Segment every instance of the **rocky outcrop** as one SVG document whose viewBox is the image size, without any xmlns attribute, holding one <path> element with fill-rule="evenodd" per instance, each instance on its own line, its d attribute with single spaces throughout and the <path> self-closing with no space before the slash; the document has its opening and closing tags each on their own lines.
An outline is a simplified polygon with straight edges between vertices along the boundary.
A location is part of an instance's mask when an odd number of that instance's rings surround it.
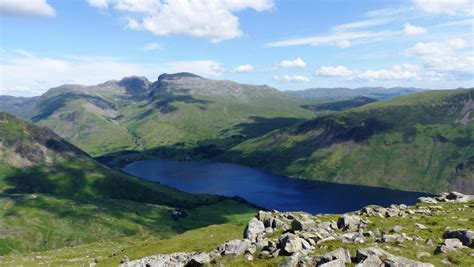
<svg viewBox="0 0 474 267">
<path fill-rule="evenodd" d="M 419 261 L 430 257 L 434 253 L 448 253 L 473 247 L 473 231 L 469 229 L 448 230 L 443 234 L 444 241 L 436 246 L 429 240 L 425 240 L 415 235 L 406 235 L 406 226 L 394 225 L 384 231 L 374 226 L 369 217 L 377 217 L 384 218 L 395 217 L 420 216 L 429 217 L 441 211 L 442 207 L 435 205 L 439 202 L 448 202 L 463 203 L 474 198 L 453 191 L 433 198 L 420 198 L 420 205 L 409 207 L 405 205 L 393 205 L 389 207 L 371 206 L 365 207 L 358 211 L 341 215 L 336 221 L 327 221 L 318 216 L 313 216 L 306 213 L 296 212 L 259 211 L 257 215 L 248 222 L 243 234 L 243 239 L 230 240 L 221 245 L 213 251 L 205 253 L 180 253 L 153 256 L 122 264 L 126 266 L 170 266 L 201 266 L 207 263 L 219 263 L 220 257 L 242 257 L 246 260 L 251 261 L 256 258 L 265 259 L 275 258 L 280 256 L 285 257 L 278 265 L 285 267 L 310 266 L 344 266 L 351 264 L 362 267 L 383 266 L 404 266 L 431 267 L 433 264 Z M 395 254 L 389 245 L 397 244 L 402 246 L 408 243 L 431 250 L 431 253 L 423 251 L 417 254 L 417 260 L 411 259 Z M 349 243 L 357 246 L 356 254 L 351 254 L 348 249 L 341 247 L 318 255 L 317 250 L 326 249 L 328 242 Z M 430 227 L 417 223 L 410 226 L 417 231 L 427 231 Z"/>
</svg>

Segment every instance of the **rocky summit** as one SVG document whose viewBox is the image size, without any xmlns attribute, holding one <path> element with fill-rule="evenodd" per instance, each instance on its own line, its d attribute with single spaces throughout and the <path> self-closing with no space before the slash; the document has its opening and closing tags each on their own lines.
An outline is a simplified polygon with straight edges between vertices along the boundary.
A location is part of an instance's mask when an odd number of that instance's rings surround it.
<svg viewBox="0 0 474 267">
<path fill-rule="evenodd" d="M 321 214 L 315 215 L 299 212 L 260 211 L 248 223 L 243 233 L 243 239 L 229 240 L 211 251 L 187 252 L 155 255 L 131 261 L 126 256 L 122 262 L 122 267 L 156 266 L 202 266 L 206 265 L 247 266 L 282 266 L 286 267 L 307 266 L 414 266 L 421 267 L 436 266 L 440 264 L 449 265 L 472 266 L 474 257 L 474 196 L 453 192 L 442 194 L 436 197 L 421 197 L 415 206 L 393 205 L 386 207 L 371 205 L 354 212 L 338 215 Z"/>
</svg>

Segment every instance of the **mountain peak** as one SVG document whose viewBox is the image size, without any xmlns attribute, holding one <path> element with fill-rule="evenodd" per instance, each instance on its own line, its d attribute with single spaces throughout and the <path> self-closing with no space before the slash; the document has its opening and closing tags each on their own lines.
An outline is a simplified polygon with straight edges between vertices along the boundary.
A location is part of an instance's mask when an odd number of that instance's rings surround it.
<svg viewBox="0 0 474 267">
<path fill-rule="evenodd" d="M 179 72 L 181 73 L 177 73 L 169 74 L 165 73 L 161 74 L 158 78 L 158 81 L 167 80 L 173 80 L 181 78 L 202 78 L 202 77 L 192 73 L 184 72 Z"/>
<path fill-rule="evenodd" d="M 128 95 L 137 95 L 148 91 L 150 84 L 151 84 L 146 77 L 140 76 L 129 76 L 131 77 L 126 77 L 119 81 L 118 84 L 119 86 L 124 87 Z"/>
</svg>

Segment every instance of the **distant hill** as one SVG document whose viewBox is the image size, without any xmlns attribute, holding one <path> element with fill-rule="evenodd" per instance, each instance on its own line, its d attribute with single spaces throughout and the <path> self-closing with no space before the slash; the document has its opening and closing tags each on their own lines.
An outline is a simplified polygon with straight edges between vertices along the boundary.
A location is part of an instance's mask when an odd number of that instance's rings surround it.
<svg viewBox="0 0 474 267">
<path fill-rule="evenodd" d="M 314 116 L 314 112 L 301 106 L 314 102 L 293 97 L 265 85 L 259 86 L 241 84 L 230 81 L 211 80 L 189 73 L 161 74 L 156 82 L 151 82 L 143 77 L 128 77 L 118 81 L 113 80 L 93 86 L 65 85 L 51 89 L 41 96 L 33 98 L 0 98 L 0 109 L 15 114 L 40 125 L 47 126 L 62 137 L 94 156 L 125 150 L 133 150 L 140 151 L 160 147 L 169 151 L 177 144 L 187 148 L 197 148 L 209 143 L 219 140 L 220 146 L 227 147 L 248 138 L 258 136 L 278 128 L 284 127 Z"/>
<path fill-rule="evenodd" d="M 377 87 L 363 87 L 354 89 L 344 88 L 314 88 L 302 90 L 286 91 L 284 92 L 290 95 L 304 98 L 322 100 L 343 100 L 350 99 L 358 97 L 367 97 L 380 100 L 383 99 L 387 99 L 400 96 L 407 95 L 419 92 L 426 91 L 426 89 L 415 88 L 409 87 L 395 87 L 391 88 Z"/>
<path fill-rule="evenodd" d="M 332 101 L 315 104 L 307 105 L 303 106 L 303 107 L 316 111 L 342 111 L 344 110 L 358 107 L 378 101 L 379 100 L 367 97 L 354 97 L 356 98 L 346 100 Z"/>
<path fill-rule="evenodd" d="M 333 182 L 379 186 L 414 191 L 439 192 L 451 189 L 469 193 L 474 193 L 474 89 L 459 89 L 457 90 L 428 91 L 377 102 L 353 109 L 334 113 L 311 120 L 290 128 L 272 132 L 264 136 L 246 141 L 228 151 L 217 159 L 232 161 L 295 177 L 328 181 Z"/>
<path fill-rule="evenodd" d="M 99 164 L 85 153 L 46 128 L 33 125 L 4 112 L 0 112 L 0 218 L 1 237 L 0 242 L 0 256 L 12 252 L 22 252 L 52 249 L 92 242 L 112 240 L 123 237 L 141 234 L 163 237 L 169 237 L 184 231 L 214 224 L 237 223 L 236 217 L 225 217 L 231 214 L 241 214 L 247 220 L 245 214 L 255 212 L 253 208 L 238 201 L 218 196 L 188 194 L 169 187 L 139 179 L 111 169 Z M 190 211 L 189 218 L 182 222 L 174 219 L 171 215 L 176 208 Z"/>
</svg>

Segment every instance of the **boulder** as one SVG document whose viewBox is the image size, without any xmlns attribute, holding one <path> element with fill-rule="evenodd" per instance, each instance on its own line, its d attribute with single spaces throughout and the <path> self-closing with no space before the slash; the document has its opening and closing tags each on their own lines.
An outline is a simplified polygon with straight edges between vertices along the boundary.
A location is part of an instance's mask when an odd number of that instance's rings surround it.
<svg viewBox="0 0 474 267">
<path fill-rule="evenodd" d="M 447 194 L 446 199 L 451 200 L 462 203 L 468 202 L 470 200 L 470 196 L 462 194 L 463 193 L 456 192 L 454 191 Z"/>
<path fill-rule="evenodd" d="M 228 255 L 239 256 L 244 254 L 249 248 L 252 244 L 249 240 L 245 239 L 247 240 L 232 240 L 228 241 L 222 245 L 221 246 L 220 250 L 222 251 L 222 255 Z"/>
<path fill-rule="evenodd" d="M 353 215 L 344 215 L 338 219 L 337 225 L 339 229 L 341 229 L 345 231 L 354 231 L 365 226 L 366 224 L 360 217 Z"/>
<path fill-rule="evenodd" d="M 342 267 L 346 266 L 344 262 L 345 261 L 339 260 L 341 259 L 338 259 L 328 262 L 317 265 L 317 266 L 326 267 Z"/>
<path fill-rule="evenodd" d="M 393 255 L 379 248 L 373 247 L 366 248 L 357 250 L 356 258 L 359 263 L 363 262 L 370 256 L 375 256 L 381 260 L 382 260 L 385 266 L 405 266 L 428 267 L 433 267 L 433 264 L 427 263 L 419 262 L 402 257 Z"/>
<path fill-rule="evenodd" d="M 312 229 L 316 228 L 316 223 L 314 220 L 310 219 L 294 219 L 291 224 L 292 230 L 293 231 L 308 231 Z"/>
<path fill-rule="evenodd" d="M 421 203 L 434 204 L 438 203 L 436 199 L 429 197 L 421 197 L 417 199 L 418 203 Z"/>
<path fill-rule="evenodd" d="M 199 253 L 190 257 L 190 259 L 186 265 L 186 267 L 199 267 L 204 265 L 205 264 L 210 262 L 211 260 L 209 254 L 205 253 Z"/>
<path fill-rule="evenodd" d="M 287 233 L 279 237 L 279 244 L 282 251 L 285 255 L 291 255 L 302 250 L 302 245 L 299 237 L 291 233 Z"/>
<path fill-rule="evenodd" d="M 342 261 L 343 265 L 351 262 L 351 256 L 349 251 L 345 249 L 341 248 L 335 250 L 325 254 L 322 257 L 320 263 L 324 263 L 329 262 L 336 260 L 338 260 Z"/>
<path fill-rule="evenodd" d="M 469 247 L 474 248 L 474 231 L 469 230 L 465 229 L 458 229 L 460 230 L 447 231 L 445 232 L 443 237 L 446 238 L 456 238 L 460 240 L 463 244 L 464 245 Z"/>
<path fill-rule="evenodd" d="M 265 227 L 262 221 L 260 221 L 256 218 L 252 218 L 249 222 L 244 231 L 244 239 L 248 239 L 252 241 L 256 241 L 257 236 L 262 233 L 265 232 Z"/>
<path fill-rule="evenodd" d="M 278 265 L 278 267 L 297 267 L 300 255 L 298 253 L 296 254 L 286 258 L 285 260 L 281 261 Z"/>
<path fill-rule="evenodd" d="M 455 238 L 447 238 L 449 239 L 445 239 L 444 244 L 445 245 L 449 248 L 463 248 L 463 244 L 459 239 Z"/>
<path fill-rule="evenodd" d="M 356 267 L 380 267 L 384 266 L 382 261 L 377 256 L 373 255 L 368 255 L 366 259 L 356 265 Z"/>
<path fill-rule="evenodd" d="M 272 218 L 272 213 L 267 211 L 264 211 L 260 210 L 257 215 L 257 219 L 262 222 L 265 222 L 265 220 Z"/>
</svg>

